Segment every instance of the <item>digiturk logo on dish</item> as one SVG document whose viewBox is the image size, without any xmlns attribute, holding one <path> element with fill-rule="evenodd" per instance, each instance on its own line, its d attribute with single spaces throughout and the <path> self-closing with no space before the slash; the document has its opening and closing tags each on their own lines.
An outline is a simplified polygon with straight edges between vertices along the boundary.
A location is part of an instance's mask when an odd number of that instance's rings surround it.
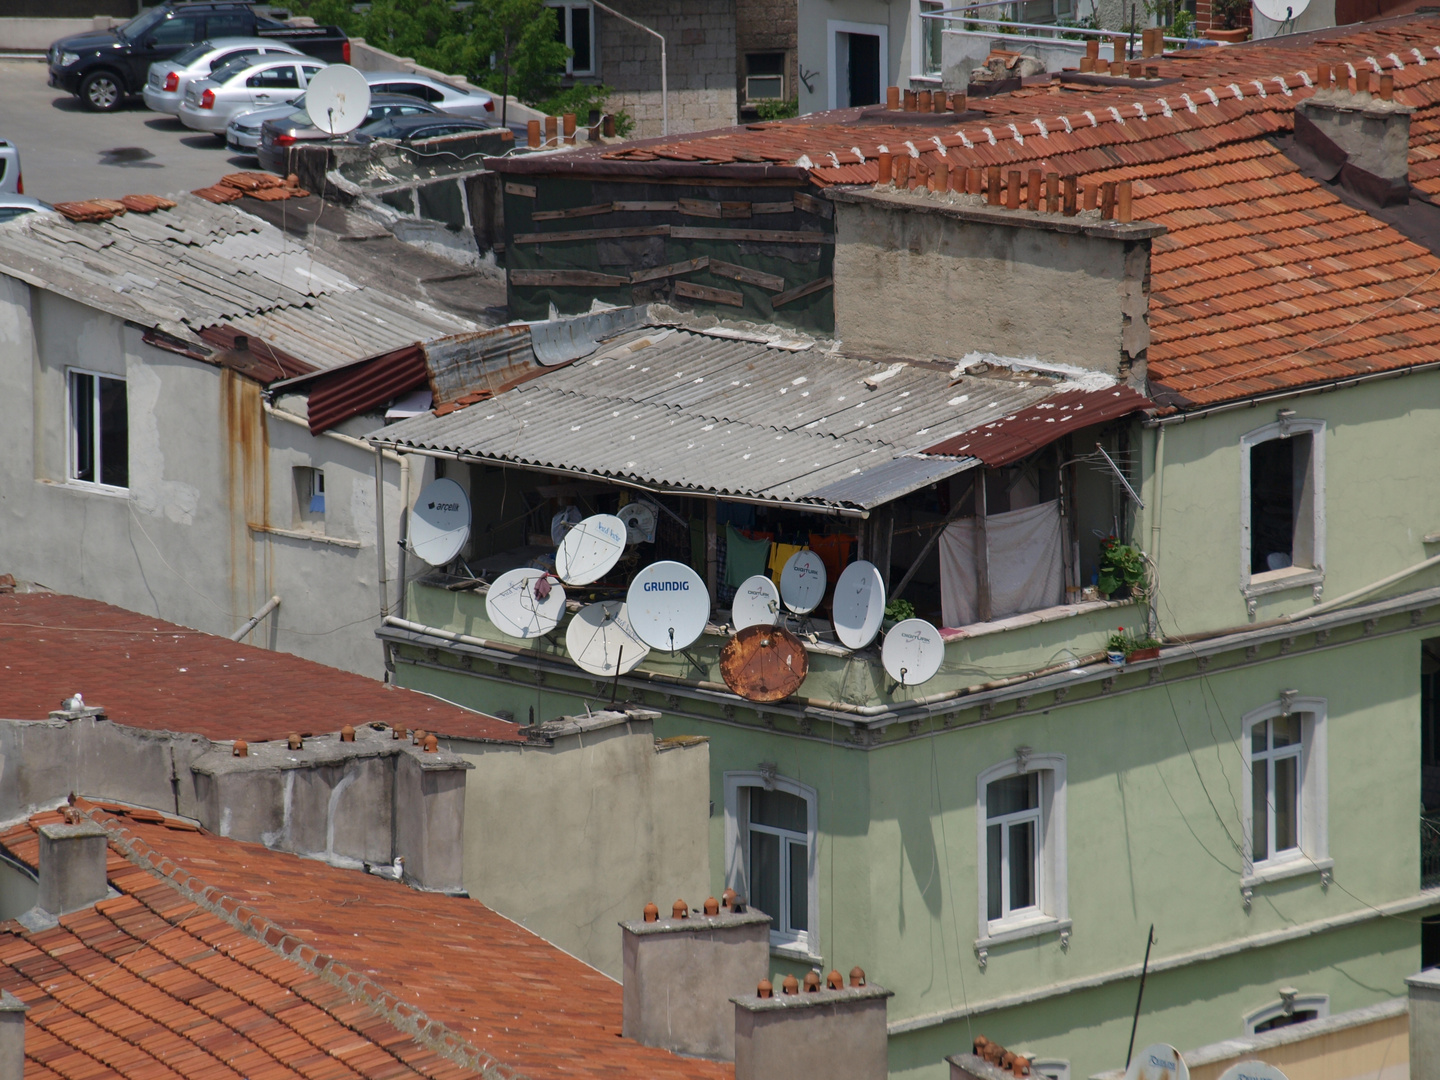
<svg viewBox="0 0 1440 1080">
<path fill-rule="evenodd" d="M 660 581 L 649 581 L 644 583 L 643 588 L 644 592 L 688 591 L 691 583 L 687 580 L 664 580 Z"/>
</svg>

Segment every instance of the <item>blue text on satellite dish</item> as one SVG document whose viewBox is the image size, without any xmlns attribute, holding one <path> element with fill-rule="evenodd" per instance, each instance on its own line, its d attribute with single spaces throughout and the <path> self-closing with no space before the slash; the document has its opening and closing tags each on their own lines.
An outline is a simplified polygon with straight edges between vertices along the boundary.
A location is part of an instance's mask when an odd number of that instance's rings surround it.
<svg viewBox="0 0 1440 1080">
<path fill-rule="evenodd" d="M 1169 1071 L 1175 1071 L 1177 1066 L 1173 1060 L 1165 1060 L 1153 1054 L 1150 1057 L 1150 1062 L 1152 1066 L 1163 1068 Z"/>
<path fill-rule="evenodd" d="M 601 524 L 596 527 L 601 533 L 610 539 L 618 543 L 623 543 L 627 537 L 622 533 L 618 533 L 607 525 Z"/>
<path fill-rule="evenodd" d="M 647 592 L 664 591 L 688 591 L 690 586 L 689 581 L 679 580 L 672 580 L 668 581 L 652 581 L 644 583 L 643 590 Z"/>
</svg>

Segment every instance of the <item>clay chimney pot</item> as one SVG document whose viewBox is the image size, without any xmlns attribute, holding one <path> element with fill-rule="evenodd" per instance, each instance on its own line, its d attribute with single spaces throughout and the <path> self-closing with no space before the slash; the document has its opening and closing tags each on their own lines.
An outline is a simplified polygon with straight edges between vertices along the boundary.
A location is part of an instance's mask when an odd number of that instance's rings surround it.
<svg viewBox="0 0 1440 1080">
<path fill-rule="evenodd" d="M 806 974 L 803 984 L 803 990 L 807 993 L 818 992 L 820 989 L 820 979 L 818 973 L 811 971 Z"/>
<path fill-rule="evenodd" d="M 646 904 L 643 910 L 643 920 L 646 922 L 654 922 L 659 920 L 659 908 L 652 902 Z"/>
<path fill-rule="evenodd" d="M 782 993 L 788 995 L 795 995 L 799 993 L 800 983 L 793 975 L 786 975 L 782 982 Z"/>
<path fill-rule="evenodd" d="M 689 918 L 689 909 L 687 903 L 682 899 L 677 899 L 672 906 L 672 918 L 677 919 L 685 919 Z"/>
<path fill-rule="evenodd" d="M 408 733 L 406 729 L 403 725 L 397 725 L 392 728 L 392 738 L 397 740 L 406 738 Z"/>
<path fill-rule="evenodd" d="M 340 733 L 340 741 L 345 742 L 355 742 L 355 730 L 353 726 L 347 724 L 342 727 Z"/>
<path fill-rule="evenodd" d="M 734 905 L 737 895 L 734 889 L 727 887 L 722 894 L 722 903 L 725 908 L 732 909 Z"/>
<path fill-rule="evenodd" d="M 423 747 L 423 751 L 429 753 L 438 752 L 439 747 L 438 738 L 434 734 L 430 734 L 425 737 Z"/>
<path fill-rule="evenodd" d="M 849 975 L 849 984 L 852 988 L 866 985 L 866 976 L 864 970 L 858 966 L 854 966 Z"/>
<path fill-rule="evenodd" d="M 248 757 L 248 743 L 242 740 L 235 740 L 232 745 L 232 755 L 236 757 Z"/>
<path fill-rule="evenodd" d="M 761 998 L 769 998 L 773 997 L 773 986 L 769 979 L 763 979 L 759 981 L 757 988 L 757 996 Z"/>
<path fill-rule="evenodd" d="M 713 896 L 706 899 L 704 903 L 703 911 L 706 916 L 715 916 L 719 914 L 720 904 Z"/>
<path fill-rule="evenodd" d="M 838 971 L 833 968 L 827 977 L 826 984 L 828 989 L 835 990 L 839 990 L 844 988 L 844 978 Z"/>
<path fill-rule="evenodd" d="M 303 748 L 303 742 L 300 734 L 291 732 L 287 738 L 287 744 L 289 749 L 294 750 L 298 750 Z"/>
</svg>

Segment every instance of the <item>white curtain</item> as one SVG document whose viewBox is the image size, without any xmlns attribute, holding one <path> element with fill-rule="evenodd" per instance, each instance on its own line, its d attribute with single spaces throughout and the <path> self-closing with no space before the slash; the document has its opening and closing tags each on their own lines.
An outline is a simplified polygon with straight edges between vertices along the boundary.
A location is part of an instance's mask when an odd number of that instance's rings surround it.
<svg viewBox="0 0 1440 1080">
<path fill-rule="evenodd" d="M 992 615 L 995 619 L 1064 603 L 1063 538 L 1058 500 L 1014 511 L 990 515 L 986 519 Z M 973 517 L 955 521 L 945 528 L 939 542 L 943 620 L 946 627 L 962 627 L 978 621 L 978 584 L 975 549 L 977 533 Z"/>
</svg>

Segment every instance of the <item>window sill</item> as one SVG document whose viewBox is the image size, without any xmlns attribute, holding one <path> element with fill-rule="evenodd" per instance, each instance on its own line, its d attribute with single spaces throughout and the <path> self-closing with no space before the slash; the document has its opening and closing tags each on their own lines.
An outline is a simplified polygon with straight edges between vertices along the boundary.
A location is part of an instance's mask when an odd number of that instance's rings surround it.
<svg viewBox="0 0 1440 1080">
<path fill-rule="evenodd" d="M 770 954 L 785 959 L 817 966 L 823 966 L 823 957 L 811 952 L 808 946 L 794 942 L 777 942 L 772 940 L 770 944 Z"/>
<path fill-rule="evenodd" d="M 1059 919 L 1048 916 L 1001 928 L 975 940 L 975 948 L 979 950 L 1016 941 L 1039 937 L 1054 933 L 1068 934 L 1074 926 L 1071 919 Z"/>
<path fill-rule="evenodd" d="M 1054 606 L 959 628 L 941 628 L 942 640 L 948 642 L 963 639 L 976 638 L 1020 628 L 1061 620 L 1096 611 L 1134 605 L 1136 601 L 1132 599 L 1117 600 L 1100 600 Z"/>
<path fill-rule="evenodd" d="M 1279 881 L 1313 874 L 1328 876 L 1334 865 L 1333 858 L 1313 859 L 1302 856 L 1259 865 L 1253 867 L 1251 873 L 1242 877 L 1241 884 L 1242 889 L 1252 888 L 1256 885 Z"/>
<path fill-rule="evenodd" d="M 100 496 L 110 498 L 126 500 L 130 499 L 130 489 L 76 480 L 58 481 L 38 478 L 37 482 L 54 488 L 79 494 Z"/>
<path fill-rule="evenodd" d="M 1307 567 L 1291 567 L 1283 569 L 1252 575 L 1241 589 L 1247 598 L 1279 592 L 1294 588 L 1311 587 L 1324 582 L 1324 571 Z"/>
<path fill-rule="evenodd" d="M 254 532 L 269 534 L 319 543 L 354 549 L 362 547 L 359 541 L 299 530 L 288 529 L 251 523 L 249 527 Z"/>
</svg>

